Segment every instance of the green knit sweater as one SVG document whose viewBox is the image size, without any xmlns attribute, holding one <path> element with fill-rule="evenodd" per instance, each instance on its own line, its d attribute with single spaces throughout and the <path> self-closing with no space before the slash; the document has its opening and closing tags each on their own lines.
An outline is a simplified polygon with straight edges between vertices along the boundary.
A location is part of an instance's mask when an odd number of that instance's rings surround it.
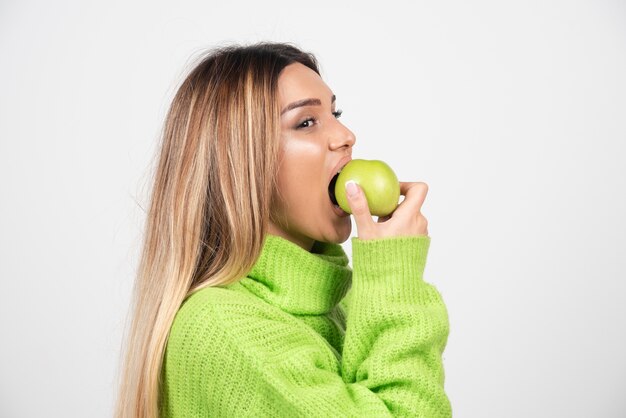
<svg viewBox="0 0 626 418">
<path fill-rule="evenodd" d="M 163 362 L 160 405 L 162 417 L 175 418 L 216 417 L 451 417 L 451 406 L 445 392 L 442 354 L 447 342 L 449 325 L 446 307 L 437 289 L 422 278 L 430 242 L 429 236 L 392 237 L 368 240 L 352 237 L 353 268 L 348 267 L 348 258 L 340 244 L 316 242 L 311 252 L 279 236 L 267 235 L 259 258 L 247 276 L 233 284 L 201 289 L 186 299 L 178 311 L 171 328 Z"/>
</svg>

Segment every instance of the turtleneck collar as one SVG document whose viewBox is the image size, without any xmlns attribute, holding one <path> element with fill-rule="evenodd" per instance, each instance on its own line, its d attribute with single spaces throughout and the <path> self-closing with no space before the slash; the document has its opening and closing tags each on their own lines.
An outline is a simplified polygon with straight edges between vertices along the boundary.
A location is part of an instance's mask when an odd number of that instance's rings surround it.
<svg viewBox="0 0 626 418">
<path fill-rule="evenodd" d="M 247 276 L 238 282 L 251 292 L 267 302 L 289 313 L 305 315 L 318 315 L 330 312 L 347 293 L 351 285 L 352 271 L 348 264 L 348 258 L 340 244 L 315 241 L 311 252 L 284 238 L 273 234 L 267 234 L 260 256 Z"/>
</svg>

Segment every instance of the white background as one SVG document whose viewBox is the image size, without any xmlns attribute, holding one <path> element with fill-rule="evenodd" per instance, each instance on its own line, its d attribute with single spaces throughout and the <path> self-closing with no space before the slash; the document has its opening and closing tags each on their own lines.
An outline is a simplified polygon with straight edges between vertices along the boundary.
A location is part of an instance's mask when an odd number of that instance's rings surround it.
<svg viewBox="0 0 626 418">
<path fill-rule="evenodd" d="M 324 80 L 336 94 L 343 121 L 358 137 L 353 157 L 385 160 L 403 181 L 425 181 L 431 187 L 423 208 L 432 242 L 424 278 L 441 291 L 449 311 L 451 330 L 444 358 L 447 391 L 455 417 L 626 417 L 626 244 L 626 3 L 619 1 L 490 1 L 384 2 L 305 2 L 293 1 L 233 2 L 23 1 L 2 1 L 0 10 L 0 417 L 111 417 L 121 341 L 139 249 L 150 181 L 148 169 L 168 105 L 189 62 L 208 46 L 264 40 L 290 41 L 319 57 Z"/>
</svg>

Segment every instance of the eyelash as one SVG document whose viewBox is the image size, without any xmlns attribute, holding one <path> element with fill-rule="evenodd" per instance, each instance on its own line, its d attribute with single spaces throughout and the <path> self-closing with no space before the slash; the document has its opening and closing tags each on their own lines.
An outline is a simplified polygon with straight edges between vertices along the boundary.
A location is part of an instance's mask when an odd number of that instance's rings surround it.
<svg viewBox="0 0 626 418">
<path fill-rule="evenodd" d="M 303 124 L 307 122 L 311 122 L 315 121 L 315 118 L 307 118 L 298 125 L 296 129 L 302 129 L 311 127 L 309 126 L 302 126 Z M 336 111 L 331 113 L 337 118 L 341 117 L 343 110 L 339 109 Z"/>
</svg>

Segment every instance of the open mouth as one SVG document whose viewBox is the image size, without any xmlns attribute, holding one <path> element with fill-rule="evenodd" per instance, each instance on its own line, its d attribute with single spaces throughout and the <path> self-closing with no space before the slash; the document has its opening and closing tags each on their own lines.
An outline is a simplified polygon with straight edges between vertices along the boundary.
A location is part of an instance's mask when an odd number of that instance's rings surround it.
<svg viewBox="0 0 626 418">
<path fill-rule="evenodd" d="M 335 192 L 335 187 L 339 174 L 340 173 L 336 173 L 333 177 L 330 182 L 328 187 L 328 191 L 330 199 L 333 204 L 338 207 L 338 203 L 336 199 Z"/>
</svg>

